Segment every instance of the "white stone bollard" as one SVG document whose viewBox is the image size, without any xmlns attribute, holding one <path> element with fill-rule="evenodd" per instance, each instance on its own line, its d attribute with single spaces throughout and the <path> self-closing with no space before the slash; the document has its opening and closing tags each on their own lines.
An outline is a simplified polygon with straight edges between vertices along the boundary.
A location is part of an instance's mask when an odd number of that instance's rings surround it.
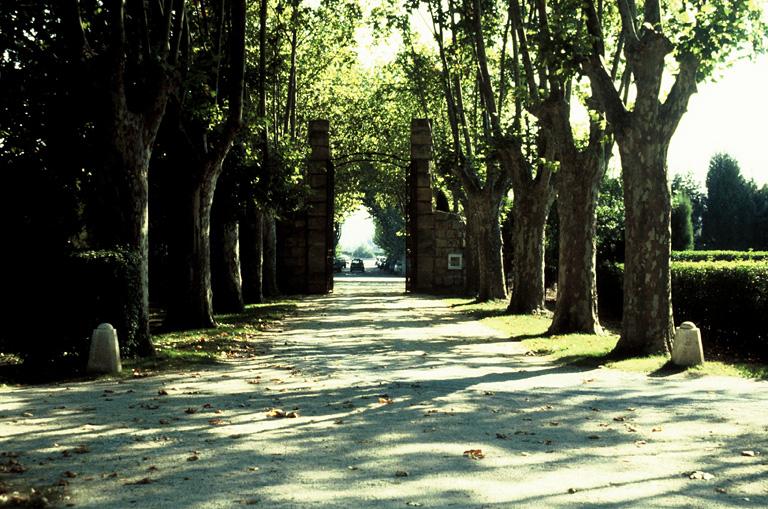
<svg viewBox="0 0 768 509">
<path fill-rule="evenodd" d="M 101 323 L 93 332 L 91 340 L 89 356 L 87 367 L 87 372 L 114 374 L 118 373 L 122 370 L 116 329 L 110 323 Z"/>
<path fill-rule="evenodd" d="M 672 353 L 672 361 L 675 365 L 682 366 L 694 366 L 704 363 L 704 357 L 700 331 L 693 322 L 684 322 L 677 328 L 673 344 Z"/>
</svg>

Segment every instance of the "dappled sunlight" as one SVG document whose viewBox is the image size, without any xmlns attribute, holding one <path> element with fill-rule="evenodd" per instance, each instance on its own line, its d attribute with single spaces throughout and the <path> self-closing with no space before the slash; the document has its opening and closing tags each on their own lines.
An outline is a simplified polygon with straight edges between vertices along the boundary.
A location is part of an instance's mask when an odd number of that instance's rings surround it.
<svg viewBox="0 0 768 509">
<path fill-rule="evenodd" d="M 52 484 L 64 479 L 77 507 L 99 508 L 152 507 L 234 507 L 248 502 L 271 507 L 507 507 L 640 506 L 645 507 L 738 506 L 746 496 L 753 504 L 768 505 L 768 467 L 761 458 L 742 455 L 742 451 L 762 451 L 768 421 L 764 411 L 768 388 L 765 382 L 711 378 L 659 379 L 605 369 L 584 370 L 552 366 L 546 359 L 526 356 L 521 345 L 453 310 L 442 300 L 387 291 L 373 284 L 338 284 L 333 295 L 307 297 L 281 332 L 269 332 L 257 340 L 271 344 L 270 355 L 212 365 L 195 371 L 121 381 L 107 379 L 83 383 L 8 389 L 0 402 L 0 432 L 5 439 L 3 451 L 20 453 L 18 460 L 28 470 L 14 479 L 38 479 Z M 712 481 L 690 480 L 688 472 L 712 472 Z M 270 417 L 272 409 L 295 413 L 294 417 Z M 482 451 L 478 459 L 464 453 L 473 450 Z"/>
</svg>

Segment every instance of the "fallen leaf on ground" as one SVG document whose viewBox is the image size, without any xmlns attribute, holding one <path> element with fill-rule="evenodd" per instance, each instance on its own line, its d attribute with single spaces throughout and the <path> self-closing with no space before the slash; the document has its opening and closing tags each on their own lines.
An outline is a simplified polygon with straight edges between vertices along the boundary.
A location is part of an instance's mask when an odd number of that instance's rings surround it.
<svg viewBox="0 0 768 509">
<path fill-rule="evenodd" d="M 195 461 L 199 460 L 199 456 L 196 454 L 194 454 L 190 456 L 185 460 L 190 461 Z"/>
<path fill-rule="evenodd" d="M 161 396 L 167 396 L 168 394 L 168 393 L 165 389 L 162 389 L 158 390 L 158 395 Z"/>
<path fill-rule="evenodd" d="M 409 475 L 409 473 L 407 471 L 403 470 L 399 470 L 395 472 L 395 477 L 408 477 Z"/>
<path fill-rule="evenodd" d="M 614 421 L 619 422 L 623 422 L 627 419 L 623 416 L 617 416 L 613 418 Z"/>
<path fill-rule="evenodd" d="M 569 494 L 574 494 L 578 492 L 578 490 L 574 488 L 569 488 L 568 491 Z"/>
<path fill-rule="evenodd" d="M 713 474 L 702 471 L 696 471 L 688 473 L 687 474 L 689 478 L 689 479 L 698 480 L 710 480 L 716 478 Z"/>
<path fill-rule="evenodd" d="M 481 449 L 471 449 L 463 452 L 463 455 L 471 459 L 476 460 L 483 459 L 485 456 L 482 451 Z"/>
<path fill-rule="evenodd" d="M 69 478 L 75 478 L 79 475 L 78 474 L 72 471 L 66 471 L 62 474 L 66 477 Z"/>
<path fill-rule="evenodd" d="M 750 457 L 754 457 L 758 454 L 754 451 L 750 450 L 745 450 L 740 452 L 742 456 Z"/>
<path fill-rule="evenodd" d="M 387 395 L 383 395 L 378 397 L 378 402 L 382 404 L 391 404 L 393 403 L 393 399 L 387 396 Z"/>
<path fill-rule="evenodd" d="M 650 431 L 655 432 L 659 432 L 663 431 L 663 428 L 661 427 L 655 427 Z"/>
<path fill-rule="evenodd" d="M 154 482 L 154 480 L 150 478 L 146 477 L 135 481 L 130 481 L 123 484 L 125 485 L 144 485 L 149 484 Z"/>
<path fill-rule="evenodd" d="M 496 433 L 496 438 L 499 439 L 506 439 L 509 437 L 505 434 L 501 433 Z"/>
<path fill-rule="evenodd" d="M 226 420 L 219 418 L 213 418 L 215 419 L 211 419 L 207 422 L 211 425 L 217 426 L 220 425 L 226 425 L 230 424 L 230 422 Z"/>
<path fill-rule="evenodd" d="M 195 408 L 189 407 L 191 408 L 187 408 L 185 411 L 186 414 L 193 414 L 197 412 L 197 409 Z"/>
</svg>

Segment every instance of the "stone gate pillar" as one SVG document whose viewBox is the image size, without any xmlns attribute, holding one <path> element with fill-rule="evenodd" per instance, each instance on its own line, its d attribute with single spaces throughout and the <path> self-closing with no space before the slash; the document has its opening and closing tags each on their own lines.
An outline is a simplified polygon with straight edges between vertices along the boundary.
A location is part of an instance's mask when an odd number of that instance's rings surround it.
<svg viewBox="0 0 768 509">
<path fill-rule="evenodd" d="M 406 290 L 415 292 L 445 294 L 460 294 L 464 292 L 465 272 L 463 260 L 465 245 L 465 226 L 461 218 L 455 213 L 433 210 L 433 191 L 431 185 L 432 157 L 432 144 L 431 125 L 429 119 L 413 119 L 411 125 L 411 163 L 409 167 L 408 182 L 407 229 L 406 246 Z"/>
<path fill-rule="evenodd" d="M 434 224 L 432 214 L 432 193 L 430 173 L 432 164 L 432 141 L 431 124 L 429 119 L 413 119 L 411 123 L 411 161 L 408 181 L 409 193 L 408 213 L 407 259 L 406 264 L 407 290 L 417 292 L 430 292 L 433 286 L 434 262 L 433 256 L 434 246 L 433 232 Z"/>
<path fill-rule="evenodd" d="M 334 174 L 331 158 L 329 140 L 329 120 L 314 120 L 309 122 L 309 142 L 311 149 L 307 177 L 310 188 L 307 212 L 307 265 L 306 293 L 327 293 L 333 289 L 333 255 Z"/>
<path fill-rule="evenodd" d="M 309 143 L 311 150 L 304 179 L 310 190 L 305 209 L 285 219 L 279 224 L 278 241 L 279 256 L 278 261 L 280 287 L 286 294 L 319 293 L 329 293 L 333 288 L 333 252 L 334 172 L 330 157 L 329 134 L 329 122 L 325 120 L 314 120 L 309 123 Z"/>
</svg>

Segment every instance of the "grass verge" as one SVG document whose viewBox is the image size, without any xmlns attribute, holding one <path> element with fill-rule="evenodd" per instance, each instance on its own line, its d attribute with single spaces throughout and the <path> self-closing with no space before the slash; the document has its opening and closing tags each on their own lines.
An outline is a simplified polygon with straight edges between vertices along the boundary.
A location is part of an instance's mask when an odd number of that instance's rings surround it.
<svg viewBox="0 0 768 509">
<path fill-rule="evenodd" d="M 551 314 L 531 315 L 505 315 L 506 302 L 501 300 L 479 303 L 464 299 L 449 299 L 448 303 L 458 311 L 463 312 L 486 325 L 509 335 L 511 341 L 519 341 L 528 350 L 529 355 L 546 356 L 556 364 L 592 368 L 600 366 L 618 370 L 644 373 L 653 376 L 667 376 L 683 373 L 689 376 L 702 376 L 709 375 L 764 379 L 768 379 L 768 366 L 764 364 L 738 362 L 727 360 L 706 361 L 704 365 L 690 368 L 681 368 L 673 365 L 666 356 L 652 356 L 619 360 L 611 359 L 609 355 L 618 340 L 618 332 L 608 329 L 605 335 L 573 334 L 548 336 L 546 333 L 551 321 Z"/>
<path fill-rule="evenodd" d="M 269 341 L 264 341 L 264 332 L 281 331 L 283 319 L 298 308 L 297 301 L 281 300 L 267 303 L 248 305 L 243 313 L 215 315 L 218 328 L 159 333 L 153 333 L 156 356 L 146 358 L 123 358 L 122 363 L 123 369 L 118 378 L 142 377 L 164 372 L 189 370 L 230 360 L 266 355 L 270 349 Z M 71 361 L 62 364 L 58 370 L 52 369 L 50 373 L 34 373 L 24 366 L 20 357 L 9 354 L 0 353 L 0 391 L 7 384 L 45 383 L 65 380 L 72 381 L 92 379 L 92 375 L 83 374 L 87 358 L 76 357 L 76 365 Z"/>
<path fill-rule="evenodd" d="M 297 307 L 296 301 L 283 300 L 266 303 L 248 305 L 243 313 L 216 315 L 217 328 L 167 332 L 154 335 L 153 340 L 156 350 L 156 356 L 148 358 L 126 359 L 123 363 L 123 377 L 142 377 L 161 372 L 190 369 L 203 365 L 210 365 L 228 360 L 248 358 L 267 354 L 271 346 L 262 340 L 264 332 L 278 332 L 282 330 L 282 321 L 285 316 L 295 311 Z"/>
</svg>

